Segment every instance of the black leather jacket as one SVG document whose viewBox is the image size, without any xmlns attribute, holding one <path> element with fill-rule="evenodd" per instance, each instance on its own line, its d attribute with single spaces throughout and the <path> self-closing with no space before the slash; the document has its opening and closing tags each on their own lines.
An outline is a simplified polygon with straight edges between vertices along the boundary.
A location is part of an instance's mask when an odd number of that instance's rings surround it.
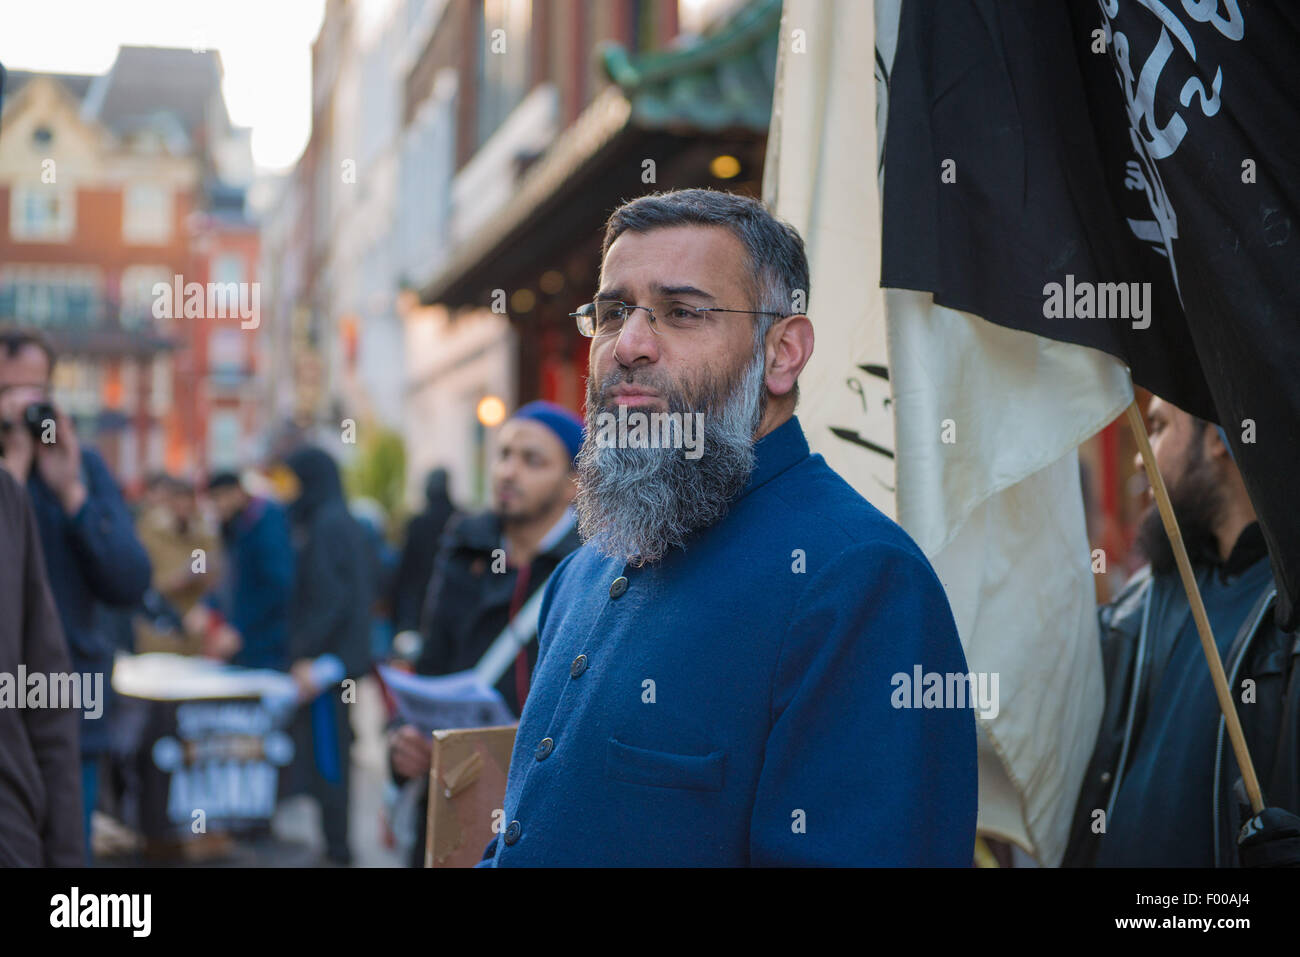
<svg viewBox="0 0 1300 957">
<path fill-rule="evenodd" d="M 1169 601 L 1186 603 L 1177 573 L 1154 577 L 1145 569 L 1130 581 L 1115 601 L 1099 610 L 1106 701 L 1096 744 L 1079 796 L 1063 866 L 1091 866 L 1099 845 L 1091 830 L 1095 808 L 1110 809 L 1144 721 L 1151 694 L 1149 647 L 1156 636 L 1148 633 L 1150 610 Z M 1267 806 L 1278 806 L 1295 813 L 1300 806 L 1300 667 L 1300 634 L 1285 634 L 1275 626 L 1272 613 L 1277 588 L 1270 582 L 1256 598 L 1245 621 L 1233 626 L 1235 636 L 1223 663 L 1229 686 L 1237 696 L 1246 678 L 1255 680 L 1256 704 L 1237 708 Z M 1205 809 L 1214 821 L 1215 866 L 1239 866 L 1235 837 L 1249 805 L 1221 715 L 1217 737 L 1213 794 L 1205 794 Z M 1162 627 L 1181 628 L 1182 617 L 1161 615 Z"/>
</svg>

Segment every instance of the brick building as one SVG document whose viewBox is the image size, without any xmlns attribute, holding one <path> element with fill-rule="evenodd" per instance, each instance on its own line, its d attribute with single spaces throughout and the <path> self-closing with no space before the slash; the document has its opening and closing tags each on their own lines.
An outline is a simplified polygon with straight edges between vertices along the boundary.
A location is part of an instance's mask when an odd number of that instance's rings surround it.
<svg viewBox="0 0 1300 957">
<path fill-rule="evenodd" d="M 253 370 L 252 329 L 241 329 L 239 321 L 157 317 L 157 284 L 249 280 L 257 262 L 257 232 L 243 214 L 243 189 L 252 173 L 247 132 L 232 127 L 221 94 L 221 64 L 216 52 L 123 47 L 111 69 L 98 77 L 11 71 L 0 126 L 0 321 L 42 328 L 61 354 L 54 382 L 56 398 L 75 419 L 80 436 L 98 447 L 127 489 L 135 490 L 150 472 L 161 469 L 196 476 L 214 460 L 238 457 L 251 424 L 235 414 L 236 428 L 215 409 L 240 405 L 237 388 Z"/>
</svg>

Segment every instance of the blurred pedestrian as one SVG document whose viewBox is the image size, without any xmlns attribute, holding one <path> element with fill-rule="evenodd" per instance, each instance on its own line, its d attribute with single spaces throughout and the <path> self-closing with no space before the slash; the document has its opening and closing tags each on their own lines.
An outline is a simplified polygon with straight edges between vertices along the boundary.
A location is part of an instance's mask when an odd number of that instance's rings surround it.
<svg viewBox="0 0 1300 957">
<path fill-rule="evenodd" d="M 0 693 L 0 831 L 0 867 L 81 866 L 85 858 L 78 745 L 78 716 L 71 709 L 51 707 L 17 707 Z M 6 470 L 0 467 L 0 680 L 12 682 L 12 692 L 26 696 L 28 688 L 17 683 L 18 674 L 53 676 L 69 672 L 71 659 L 50 593 L 36 524 L 23 490 Z"/>
<path fill-rule="evenodd" d="M 404 542 L 392 594 L 393 626 L 396 634 L 419 629 L 420 616 L 432 574 L 441 536 L 455 510 L 448 492 L 448 476 L 445 468 L 436 468 L 429 472 L 425 484 L 425 503 L 421 512 L 411 518 L 406 526 Z"/>
<path fill-rule="evenodd" d="M 347 866 L 353 861 L 348 839 L 350 750 L 353 734 L 342 680 L 360 678 L 369 668 L 370 609 L 373 596 L 373 559 L 365 531 L 348 511 L 336 462 L 320 448 L 304 447 L 290 454 L 285 462 L 296 478 L 299 491 L 289 510 L 297 557 L 297 570 L 290 629 L 291 672 L 300 685 L 302 700 L 311 704 L 298 712 L 293 729 L 296 751 L 294 767 L 295 791 L 306 791 L 320 802 L 327 857 L 332 864 Z"/>
<path fill-rule="evenodd" d="M 145 597 L 145 615 L 136 615 L 135 650 L 140 653 L 157 651 L 196 655 L 201 649 L 201 635 L 187 633 L 179 627 L 181 621 L 220 577 L 218 540 L 199 508 L 194 488 L 190 483 L 166 474 L 152 476 L 146 488 L 145 505 L 137 521 L 137 533 L 153 565 L 152 594 Z"/>
<path fill-rule="evenodd" d="M 235 472 L 223 471 L 210 476 L 205 489 L 219 520 L 223 552 L 219 582 L 185 618 L 186 631 L 203 637 L 204 653 L 243 667 L 289 670 L 289 628 L 295 560 L 286 510 L 279 504 L 248 493 Z"/>
<path fill-rule="evenodd" d="M 397 570 L 398 554 L 387 538 L 388 515 L 381 503 L 370 497 L 357 497 L 349 502 L 349 511 L 363 528 L 370 548 L 372 593 L 374 597 L 371 608 L 370 627 L 370 657 L 372 661 L 384 660 L 388 656 L 393 637 L 392 617 L 389 599 L 393 589 L 392 584 Z"/>
<path fill-rule="evenodd" d="M 541 588 L 563 559 L 580 545 L 571 506 L 575 493 L 575 458 L 582 443 L 583 425 L 578 416 L 552 403 L 537 401 L 524 406 L 501 427 L 492 475 L 494 507 L 491 512 L 458 520 L 447 530 L 428 592 L 423 624 L 424 644 L 415 668 L 420 674 L 439 675 L 472 669 L 533 593 Z M 428 777 L 432 757 L 429 733 L 406 724 L 390 734 L 394 776 L 399 782 Z M 515 716 L 521 713 L 537 656 L 537 642 L 531 640 L 496 686 Z M 426 821 L 423 811 L 416 814 L 412 867 L 423 864 Z M 416 804 L 421 810 L 427 804 L 427 792 Z"/>
<path fill-rule="evenodd" d="M 69 648 L 73 671 L 99 676 L 105 690 L 103 704 L 95 718 L 83 707 L 80 740 L 86 855 L 90 858 L 90 819 L 97 801 L 100 759 L 110 747 L 107 717 L 112 710 L 111 678 L 115 645 L 97 624 L 95 602 L 120 607 L 133 607 L 141 601 L 151 579 L 150 559 L 135 535 L 131 516 L 105 463 L 94 450 L 82 447 L 71 419 L 52 400 L 49 388 L 57 356 L 47 340 L 31 330 L 0 332 L 0 440 L 4 444 L 3 465 L 25 487 L 37 522 L 50 588 Z"/>
</svg>

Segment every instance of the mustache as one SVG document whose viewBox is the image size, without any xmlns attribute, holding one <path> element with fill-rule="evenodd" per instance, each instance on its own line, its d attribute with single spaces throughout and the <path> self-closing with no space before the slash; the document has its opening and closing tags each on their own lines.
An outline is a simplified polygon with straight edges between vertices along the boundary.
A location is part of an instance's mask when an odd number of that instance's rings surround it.
<svg viewBox="0 0 1300 957">
<path fill-rule="evenodd" d="M 701 381 L 673 381 L 647 369 L 617 367 L 598 382 L 594 375 L 587 379 L 587 410 L 608 409 L 611 404 L 610 391 L 621 385 L 641 387 L 655 392 L 663 398 L 670 412 L 718 412 L 733 395 L 746 374 L 745 366 L 731 374 L 710 380 L 706 377 Z"/>
<path fill-rule="evenodd" d="M 598 384 L 594 375 L 588 379 L 587 398 L 589 406 L 603 407 L 609 404 L 611 390 L 621 385 L 633 385 L 651 390 L 662 396 L 671 408 L 679 404 L 684 404 L 685 398 L 681 389 L 657 376 L 643 370 L 639 373 L 633 369 L 616 368 L 604 377 Z"/>
</svg>

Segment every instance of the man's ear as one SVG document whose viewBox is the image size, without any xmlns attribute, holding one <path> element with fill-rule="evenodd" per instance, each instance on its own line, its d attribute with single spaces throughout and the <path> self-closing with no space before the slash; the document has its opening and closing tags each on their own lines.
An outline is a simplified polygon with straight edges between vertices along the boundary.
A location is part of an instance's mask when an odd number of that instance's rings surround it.
<svg viewBox="0 0 1300 957">
<path fill-rule="evenodd" d="M 774 396 L 785 396 L 793 391 L 799 375 L 810 358 L 814 347 L 814 335 L 811 321 L 807 315 L 797 314 L 779 319 L 768 332 L 766 346 L 766 366 L 765 383 L 767 388 Z"/>
<path fill-rule="evenodd" d="M 1224 439 L 1222 434 L 1217 426 L 1212 422 L 1207 424 L 1204 429 L 1202 438 L 1204 455 L 1208 460 L 1233 462 L 1231 452 Z"/>
</svg>

